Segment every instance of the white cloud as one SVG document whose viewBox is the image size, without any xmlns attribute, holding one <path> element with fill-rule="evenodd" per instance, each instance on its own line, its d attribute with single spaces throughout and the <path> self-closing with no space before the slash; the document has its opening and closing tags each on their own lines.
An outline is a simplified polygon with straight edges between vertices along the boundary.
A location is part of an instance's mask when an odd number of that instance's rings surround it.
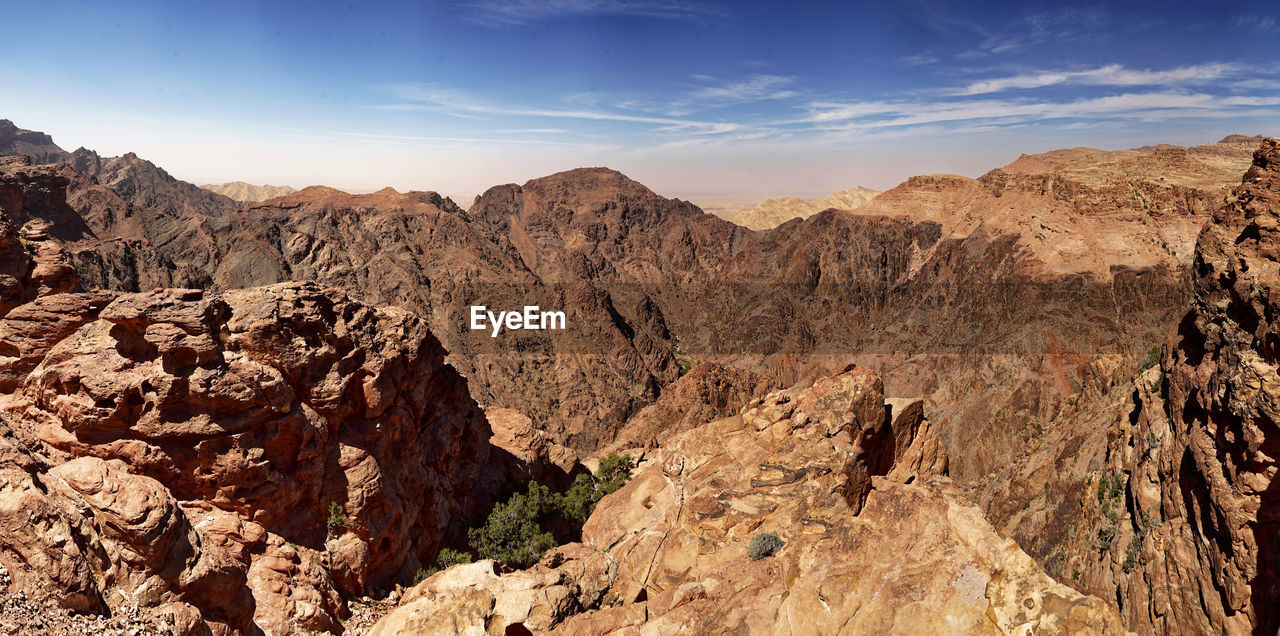
<svg viewBox="0 0 1280 636">
<path fill-rule="evenodd" d="M 794 77 L 767 74 L 757 74 L 744 79 L 719 82 L 716 78 L 707 76 L 694 76 L 694 79 L 706 82 L 716 82 L 715 84 L 698 88 L 689 95 L 692 100 L 717 104 L 725 104 L 755 101 L 784 99 L 796 96 L 797 92 L 789 88 L 795 81 Z"/>
<path fill-rule="evenodd" d="M 737 124 L 722 122 L 713 122 L 667 117 L 644 116 L 593 110 L 570 110 L 511 106 L 477 99 L 459 90 L 427 84 L 396 84 L 389 87 L 391 94 L 404 101 L 399 103 L 378 105 L 372 107 L 383 110 L 418 110 L 439 112 L 456 116 L 469 117 L 480 115 L 572 119 L 594 121 L 607 121 L 661 125 L 658 130 L 670 132 L 679 131 L 701 133 L 723 132 L 737 129 Z"/>
<path fill-rule="evenodd" d="M 1160 71 L 1128 69 L 1117 64 L 1081 71 L 1042 72 L 985 80 L 972 83 L 954 94 L 973 95 L 997 92 L 1013 89 L 1027 89 L 1066 84 L 1117 86 L 1165 86 L 1179 84 L 1201 84 L 1238 73 L 1240 69 L 1235 64 L 1219 63 L 1208 63 Z"/>
<path fill-rule="evenodd" d="M 1054 11 L 1031 13 L 1016 21 L 999 33 L 987 36 L 972 53 L 983 54 L 1003 54 L 1054 41 L 1075 40 L 1088 37 L 1100 31 L 1110 20 L 1110 15 L 1104 8 L 1079 8 L 1070 7 Z"/>
<path fill-rule="evenodd" d="M 861 133 L 888 128 L 914 127 L 929 124 L 955 124 L 979 121 L 1008 125 L 1044 120 L 1125 118 L 1146 120 L 1193 116 L 1209 117 L 1246 108 L 1262 108 L 1271 110 L 1280 105 L 1280 97 L 1242 96 L 1223 97 L 1202 93 L 1161 92 L 1131 93 L 1063 102 L 1010 100 L 965 100 L 934 102 L 900 102 L 878 101 L 845 103 L 817 102 L 808 105 L 809 115 L 790 124 L 810 123 L 827 132 Z"/>
<path fill-rule="evenodd" d="M 1277 21 L 1275 17 L 1267 15 L 1247 14 L 1236 15 L 1231 24 L 1236 28 L 1241 29 L 1247 29 L 1262 32 L 1277 30 Z"/>
<path fill-rule="evenodd" d="M 910 67 L 923 66 L 937 63 L 941 61 L 941 58 L 935 55 L 927 54 L 918 54 L 910 55 L 899 58 L 899 63 L 903 66 Z"/>
<path fill-rule="evenodd" d="M 592 16 L 622 16 L 670 19 L 690 19 L 717 15 L 711 9 L 699 3 L 671 0 L 482 0 L 462 5 L 471 20 L 480 24 L 518 26 L 556 18 Z"/>
</svg>

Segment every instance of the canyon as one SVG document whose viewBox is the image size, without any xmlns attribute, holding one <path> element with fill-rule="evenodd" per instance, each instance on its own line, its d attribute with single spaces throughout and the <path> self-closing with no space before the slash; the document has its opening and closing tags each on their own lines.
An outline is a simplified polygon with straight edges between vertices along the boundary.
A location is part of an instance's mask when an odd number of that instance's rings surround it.
<svg viewBox="0 0 1280 636">
<path fill-rule="evenodd" d="M 1279 155 L 1274 141 L 1236 135 L 1202 146 L 1103 151 L 1079 148 L 1025 156 L 976 178 L 931 174 L 760 230 L 734 224 L 603 168 L 584 168 L 487 190 L 466 209 L 432 191 L 351 193 L 315 186 L 248 204 L 193 186 L 139 157 L 61 151 L 48 136 L 0 121 L 0 142 L 0 162 L 0 475 L 0 562 L 12 587 L 67 611 L 119 613 L 139 606 L 180 633 L 341 631 L 350 596 L 395 593 L 394 608 L 373 631 L 386 634 L 522 628 L 538 633 L 934 631 L 1085 633 L 1274 632 L 1273 473 L 1271 312 Z M 630 483 L 601 501 L 576 542 L 554 549 L 532 568 L 514 571 L 490 560 L 453 567 L 410 585 L 443 547 L 465 545 L 465 526 L 490 508 L 511 479 L 565 484 L 590 461 L 615 450 L 642 459 Z M 564 308 L 568 330 L 471 331 L 469 306 Z M 781 550 L 762 560 L 744 555 L 751 538 L 766 531 L 781 539 Z"/>
</svg>

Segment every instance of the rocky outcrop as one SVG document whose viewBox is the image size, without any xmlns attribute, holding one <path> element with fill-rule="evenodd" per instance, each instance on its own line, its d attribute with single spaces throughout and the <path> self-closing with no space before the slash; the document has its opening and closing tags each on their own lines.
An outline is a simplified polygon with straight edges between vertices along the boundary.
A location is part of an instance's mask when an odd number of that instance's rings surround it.
<svg viewBox="0 0 1280 636">
<path fill-rule="evenodd" d="M 4 348 L 0 376 L 13 387 L 4 400 L 0 447 L 0 562 L 26 593 L 54 596 L 65 608 L 107 612 L 126 605 L 171 606 L 196 630 L 289 633 L 305 630 L 335 630 L 346 611 L 343 599 L 407 579 L 445 543 L 460 541 L 465 521 L 487 508 L 495 475 L 487 474 L 489 428 L 483 415 L 424 323 L 403 310 L 373 308 L 311 283 L 289 283 L 216 295 L 196 290 L 163 289 L 141 294 L 53 294 L 19 307 L 0 320 Z"/>
<path fill-rule="evenodd" d="M 100 184 L 109 188 L 134 207 L 141 209 L 156 209 L 162 213 L 174 215 L 205 214 L 221 214 L 237 208 L 236 203 L 230 198 L 175 178 L 155 164 L 130 153 L 117 157 L 102 157 L 95 152 L 82 147 L 73 152 L 67 160 L 77 171 L 96 180 Z"/>
<path fill-rule="evenodd" d="M 14 123 L 7 119 L 0 119 L 0 156 L 10 155 L 30 157 L 34 164 L 45 164 L 66 161 L 69 156 L 63 149 L 57 146 L 49 135 L 42 132 L 32 131 L 18 128 Z"/>
<path fill-rule="evenodd" d="M 570 449 L 553 441 L 549 434 L 535 425 L 530 418 L 519 411 L 501 407 L 490 407 L 484 410 L 493 434 L 490 440 L 491 444 L 509 455 L 512 463 L 505 470 L 520 479 L 531 479 L 558 491 L 567 489 L 576 475 L 584 471 L 577 454 Z"/>
<path fill-rule="evenodd" d="M 448 632 L 606 634 L 649 633 L 1019 633 L 1124 633 L 1118 615 L 1101 600 L 1084 596 L 1054 581 L 1011 541 L 1001 538 L 945 477 L 947 459 L 915 399 L 885 402 L 879 378 L 863 369 L 846 369 L 801 390 L 775 392 L 750 404 L 740 414 L 675 435 L 623 489 L 603 499 L 584 527 L 583 542 L 554 550 L 532 569 L 498 576 L 491 561 L 455 567 L 438 574 L 408 592 L 401 607 L 382 620 L 374 633 L 396 635 Z M 747 546 L 760 532 L 778 535 L 783 545 L 774 555 L 752 560 Z"/>
<path fill-rule="evenodd" d="M 622 425 L 613 441 L 606 450 L 621 450 L 638 447 L 655 448 L 664 440 L 704 423 L 735 414 L 742 405 L 774 388 L 774 383 L 752 371 L 717 362 L 702 362 L 696 364 L 685 374 L 666 388 L 655 402 L 643 408 Z"/>
<path fill-rule="evenodd" d="M 570 616 L 599 606 L 617 575 L 618 564 L 608 553 L 580 544 L 570 544 L 553 549 L 534 567 L 524 571 L 500 574 L 500 565 L 490 560 L 448 568 L 406 592 L 401 602 L 401 609 L 387 616 L 370 631 L 372 636 L 407 636 L 412 634 L 519 633 L 519 627 L 537 633 L 549 631 Z"/>
<path fill-rule="evenodd" d="M 1280 143 L 1267 139 L 1255 153 L 1253 164 L 1224 206 L 1202 232 L 1196 246 L 1193 307 L 1164 347 L 1159 366 L 1149 369 L 1134 382 L 1127 416 L 1119 419 L 1110 431 L 1105 464 L 1097 476 L 1096 533 L 1099 538 L 1082 578 L 1084 588 L 1114 595 L 1132 628 L 1159 633 L 1274 633 L 1280 626 L 1280 541 L 1276 530 L 1280 517 L 1280 486 L 1275 479 L 1280 448 L 1279 413 L 1275 405 L 1280 391 L 1276 314 L 1280 256 Z"/>
<path fill-rule="evenodd" d="M 41 295 L 71 291 L 78 281 L 71 260 L 57 241 L 51 240 L 49 219 L 33 216 L 34 209 L 44 206 L 55 207 L 60 196 L 58 187 L 65 187 L 65 182 L 54 179 L 44 179 L 43 171 L 32 167 L 27 157 L 0 157 L 0 317 L 12 309 Z"/>
</svg>

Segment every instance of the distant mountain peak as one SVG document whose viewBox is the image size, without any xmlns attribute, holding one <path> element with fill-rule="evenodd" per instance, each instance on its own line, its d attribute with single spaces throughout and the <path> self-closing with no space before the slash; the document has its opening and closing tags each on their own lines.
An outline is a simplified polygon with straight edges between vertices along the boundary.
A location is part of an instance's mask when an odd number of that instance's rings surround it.
<svg viewBox="0 0 1280 636">
<path fill-rule="evenodd" d="M 807 218 L 828 209 L 857 209 L 871 200 L 881 192 L 860 186 L 854 186 L 831 194 L 823 198 L 808 200 L 797 197 L 782 197 L 768 199 L 751 208 L 743 210 L 727 210 L 716 213 L 723 218 L 736 224 L 755 230 L 764 230 L 771 229 L 795 218 Z"/>
<path fill-rule="evenodd" d="M 31 157 L 34 164 L 46 164 L 66 161 L 71 155 L 55 144 L 51 136 L 42 132 L 23 129 L 16 126 L 10 119 L 0 119 L 0 156 L 11 155 L 23 155 Z"/>
<path fill-rule="evenodd" d="M 239 203 L 257 203 L 270 199 L 291 194 L 298 190 L 288 186 L 262 185 L 256 185 L 241 181 L 236 181 L 219 184 L 207 184 L 199 186 L 206 190 L 229 197 Z"/>
</svg>

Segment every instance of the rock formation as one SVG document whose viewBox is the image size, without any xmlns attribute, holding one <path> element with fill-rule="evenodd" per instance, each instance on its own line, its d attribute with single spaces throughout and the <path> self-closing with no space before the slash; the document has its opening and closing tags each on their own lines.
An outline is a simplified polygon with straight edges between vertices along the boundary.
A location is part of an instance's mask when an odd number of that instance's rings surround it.
<svg viewBox="0 0 1280 636">
<path fill-rule="evenodd" d="M 19 156 L 28 156 L 36 164 L 56 163 L 69 159 L 69 154 L 55 144 L 52 138 L 46 133 L 21 129 L 8 119 L 0 119 L 0 156 L 12 155 Z"/>
<path fill-rule="evenodd" d="M 419 319 L 401 310 L 372 308 L 310 283 L 287 283 L 214 295 L 196 290 L 156 290 L 142 294 L 58 293 L 39 297 L 0 318 L 1 370 L 11 393 L 4 397 L 0 435 L 0 563 L 27 594 L 51 596 L 68 609 L 104 611 L 128 605 L 168 608 L 188 630 L 284 633 L 335 629 L 346 611 L 342 596 L 360 594 L 407 578 L 447 542 L 458 542 L 464 521 L 487 508 L 490 488 L 488 426 L 460 376 L 444 363 L 444 351 Z"/>
<path fill-rule="evenodd" d="M 315 187 L 236 211 L 208 192 L 195 193 L 138 158 L 105 159 L 77 151 L 74 166 L 7 168 L 0 176 L 29 203 L 4 203 L 25 255 L 13 252 L 9 307 L 34 326 L 51 310 L 28 300 L 62 286 L 57 276 L 36 275 L 35 255 L 53 265 L 68 259 L 79 275 L 79 290 L 184 287 L 230 290 L 291 280 L 314 280 L 372 303 L 402 306 L 425 319 L 495 424 L 495 442 L 540 467 L 556 466 L 548 481 L 575 471 L 577 458 L 631 446 L 662 444 L 667 436 L 729 413 L 743 399 L 812 379 L 815 370 L 850 357 L 880 372 L 891 394 L 924 395 L 935 437 L 951 452 L 950 473 L 992 520 L 1062 582 L 1113 599 L 1117 574 L 1102 575 L 1089 553 L 1103 527 L 1118 533 L 1104 550 L 1122 571 L 1131 539 L 1104 513 L 1094 492 L 1102 464 L 1122 473 L 1107 450 L 1145 394 L 1134 396 L 1130 383 L 1148 349 L 1177 323 L 1192 292 L 1185 278 L 1192 265 L 1194 237 L 1244 167 L 1255 138 L 1234 138 L 1190 148 L 1163 146 L 1113 152 L 1077 149 L 1027 156 L 977 179 L 940 175 L 913 178 L 853 211 L 828 210 L 765 232 L 748 232 L 678 200 L 668 200 L 611 170 L 582 169 L 489 190 L 465 210 L 435 193 L 382 191 L 361 196 Z M 566 309 L 572 329 L 562 334 L 524 332 L 494 340 L 467 329 L 467 307 L 477 302 L 503 309 L 531 304 Z M 14 350 L 5 382 L 17 387 L 44 355 Z M 60 327 L 33 334 L 52 343 L 67 338 Z M 695 370 L 681 378 L 682 362 Z"/>
<path fill-rule="evenodd" d="M 56 181 L 47 181 L 33 175 L 29 160 L 25 157 L 0 157 L 0 316 L 40 295 L 71 291 L 77 282 L 75 271 L 63 249 L 49 234 L 50 223 L 43 219 L 27 219 L 25 214 L 27 206 L 37 206 L 62 198 L 57 189 L 62 184 Z"/>
<path fill-rule="evenodd" d="M 748 401 L 769 392 L 773 383 L 752 371 L 716 362 L 703 362 L 695 365 L 684 375 L 668 387 L 653 404 L 646 406 L 624 424 L 613 441 L 606 449 L 614 451 L 637 447 L 657 447 L 663 440 L 701 424 L 734 414 Z"/>
<path fill-rule="evenodd" d="M 130 153 L 117 157 L 103 158 L 93 151 L 79 147 L 67 160 L 75 170 L 93 179 L 98 183 L 109 188 L 130 204 L 141 210 L 150 210 L 160 215 L 182 218 L 192 215 L 222 214 L 235 208 L 236 204 L 232 199 L 175 178 L 155 164 Z"/>
<path fill-rule="evenodd" d="M 1104 465 L 1090 477 L 1099 485 L 1088 528 L 1100 539 L 1085 546 L 1081 587 L 1102 594 L 1114 594 L 1132 628 L 1155 633 L 1274 633 L 1280 626 L 1280 532 L 1280 487 L 1275 480 L 1280 453 L 1276 396 L 1280 391 L 1276 345 L 1277 265 L 1280 260 L 1280 143 L 1269 139 L 1256 151 L 1252 165 L 1226 203 L 1201 232 L 1195 251 L 1192 308 L 1163 348 L 1159 363 L 1134 381 L 1126 413 L 1109 431 Z"/>
<path fill-rule="evenodd" d="M 269 199 L 294 193 L 295 189 L 288 186 L 256 185 L 241 181 L 236 181 L 219 184 L 208 184 L 199 186 L 204 189 L 230 198 L 238 203 L 258 203 Z"/>
<path fill-rule="evenodd" d="M 500 575 L 491 560 L 447 569 L 405 593 L 402 605 L 373 628 L 381 636 L 451 632 L 605 634 L 642 633 L 1016 633 L 1124 633 L 1118 614 L 1101 601 L 1054 582 L 1010 540 L 1000 538 L 945 477 L 947 459 L 916 399 L 885 402 L 879 377 L 855 368 L 819 380 L 809 389 L 777 392 L 749 404 L 741 414 L 697 427 L 672 438 L 626 487 L 602 500 L 584 528 L 583 542 L 555 549 L 530 570 Z M 752 560 L 747 546 L 759 533 L 772 533 L 783 541 L 775 554 Z"/>
</svg>

